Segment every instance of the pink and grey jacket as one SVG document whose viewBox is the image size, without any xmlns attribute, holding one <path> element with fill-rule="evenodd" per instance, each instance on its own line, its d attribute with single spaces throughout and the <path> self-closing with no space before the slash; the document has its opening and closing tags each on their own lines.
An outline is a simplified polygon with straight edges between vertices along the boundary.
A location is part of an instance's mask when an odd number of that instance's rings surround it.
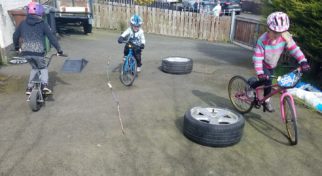
<svg viewBox="0 0 322 176">
<path fill-rule="evenodd" d="M 287 44 L 286 40 L 281 36 L 278 38 L 273 42 L 269 39 L 267 31 L 266 33 L 262 34 L 257 41 L 257 42 L 252 59 L 253 61 L 256 72 L 257 75 L 262 74 L 264 73 L 263 68 L 264 67 L 268 68 L 269 69 L 274 69 L 277 65 L 279 59 L 285 48 L 288 52 L 289 52 L 291 56 L 297 60 L 299 64 L 300 63 L 304 61 L 307 61 L 303 53 L 300 49 L 296 44 L 292 38 L 291 39 L 289 43 Z"/>
</svg>

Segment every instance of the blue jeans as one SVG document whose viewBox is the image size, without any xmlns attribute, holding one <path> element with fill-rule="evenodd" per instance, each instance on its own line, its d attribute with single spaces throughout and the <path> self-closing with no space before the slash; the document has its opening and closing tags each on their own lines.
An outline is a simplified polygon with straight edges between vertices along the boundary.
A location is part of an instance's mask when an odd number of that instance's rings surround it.
<svg viewBox="0 0 322 176">
<path fill-rule="evenodd" d="M 48 70 L 46 61 L 44 57 L 40 56 L 25 56 L 26 59 L 30 65 L 31 65 L 32 69 L 30 73 L 30 75 L 28 85 L 29 88 L 33 86 L 32 80 L 33 80 L 35 76 L 38 72 L 40 69 L 41 74 L 40 79 L 42 84 L 48 84 Z"/>
</svg>

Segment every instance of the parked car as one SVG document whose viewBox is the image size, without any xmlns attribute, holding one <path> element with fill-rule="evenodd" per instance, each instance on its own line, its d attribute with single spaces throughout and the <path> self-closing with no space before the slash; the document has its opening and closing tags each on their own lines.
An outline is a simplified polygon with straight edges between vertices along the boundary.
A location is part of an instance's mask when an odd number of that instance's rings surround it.
<svg viewBox="0 0 322 176">
<path fill-rule="evenodd" d="M 201 11 L 205 9 L 208 11 L 209 9 L 213 10 L 211 9 L 216 5 L 216 1 L 218 0 L 182 0 L 182 6 L 183 10 L 188 11 L 200 12 Z"/>
<path fill-rule="evenodd" d="M 182 0 L 182 7 L 184 11 L 196 11 L 198 7 L 198 4 L 196 0 Z"/>
<path fill-rule="evenodd" d="M 226 15 L 231 15 L 231 14 L 234 9 L 237 15 L 239 15 L 240 14 L 242 10 L 241 5 L 241 0 L 221 0 L 222 13 Z"/>
<path fill-rule="evenodd" d="M 83 26 L 84 34 L 91 33 L 92 31 L 92 22 L 93 16 L 92 12 L 93 6 L 93 1 L 91 0 L 54 0 L 54 5 L 58 10 L 55 14 L 55 18 L 57 25 L 58 29 L 63 26 L 70 25 L 79 26 L 79 25 Z"/>
<path fill-rule="evenodd" d="M 212 9 L 213 11 L 213 9 L 216 5 L 217 4 L 217 0 L 203 0 L 201 3 L 201 5 L 199 11 L 202 13 L 209 14 L 213 14 Z"/>
</svg>

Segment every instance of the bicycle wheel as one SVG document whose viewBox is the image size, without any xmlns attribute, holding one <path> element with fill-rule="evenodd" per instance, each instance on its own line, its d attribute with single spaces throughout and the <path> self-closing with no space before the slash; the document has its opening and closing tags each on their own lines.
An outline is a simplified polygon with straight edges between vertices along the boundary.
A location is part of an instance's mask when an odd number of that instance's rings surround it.
<svg viewBox="0 0 322 176">
<path fill-rule="evenodd" d="M 32 111 L 38 111 L 40 108 L 42 104 L 41 97 L 41 92 L 37 89 L 34 88 L 31 93 L 30 96 L 29 101 L 29 105 Z"/>
<path fill-rule="evenodd" d="M 131 58 L 129 58 L 128 61 L 124 61 L 123 65 L 121 70 L 120 79 L 123 84 L 127 86 L 131 86 L 133 83 L 136 77 L 137 73 L 137 63 L 135 58 L 133 57 Z"/>
<path fill-rule="evenodd" d="M 229 98 L 231 102 L 237 111 L 244 114 L 250 112 L 254 104 L 254 102 L 253 104 L 255 98 L 254 94 L 254 90 L 250 88 L 249 84 L 247 83 L 246 79 L 240 76 L 235 76 L 231 78 L 228 85 L 228 90 Z M 251 93 L 251 95 L 249 95 L 248 91 L 252 92 Z"/>
<path fill-rule="evenodd" d="M 298 135 L 297 124 L 297 120 L 295 112 L 295 107 L 291 105 L 293 104 L 290 98 L 291 97 L 285 97 L 283 100 L 284 112 L 285 122 L 287 133 L 288 136 L 290 141 L 291 145 L 296 145 L 298 141 Z"/>
</svg>

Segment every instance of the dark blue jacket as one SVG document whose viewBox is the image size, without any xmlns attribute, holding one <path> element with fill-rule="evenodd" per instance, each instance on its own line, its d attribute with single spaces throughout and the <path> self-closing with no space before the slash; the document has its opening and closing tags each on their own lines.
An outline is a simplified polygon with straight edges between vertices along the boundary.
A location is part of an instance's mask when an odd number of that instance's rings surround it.
<svg viewBox="0 0 322 176">
<path fill-rule="evenodd" d="M 21 48 L 22 53 L 21 54 L 25 56 L 25 55 L 36 56 L 44 56 L 45 54 L 45 36 L 47 36 L 51 44 L 55 47 L 57 51 L 61 51 L 60 45 L 59 44 L 55 36 L 52 32 L 48 24 L 43 21 L 39 16 L 31 15 L 27 15 L 27 19 L 22 22 L 21 23 L 16 30 L 13 35 L 13 40 L 14 46 L 16 49 Z M 19 47 L 20 43 L 22 45 Z"/>
</svg>

